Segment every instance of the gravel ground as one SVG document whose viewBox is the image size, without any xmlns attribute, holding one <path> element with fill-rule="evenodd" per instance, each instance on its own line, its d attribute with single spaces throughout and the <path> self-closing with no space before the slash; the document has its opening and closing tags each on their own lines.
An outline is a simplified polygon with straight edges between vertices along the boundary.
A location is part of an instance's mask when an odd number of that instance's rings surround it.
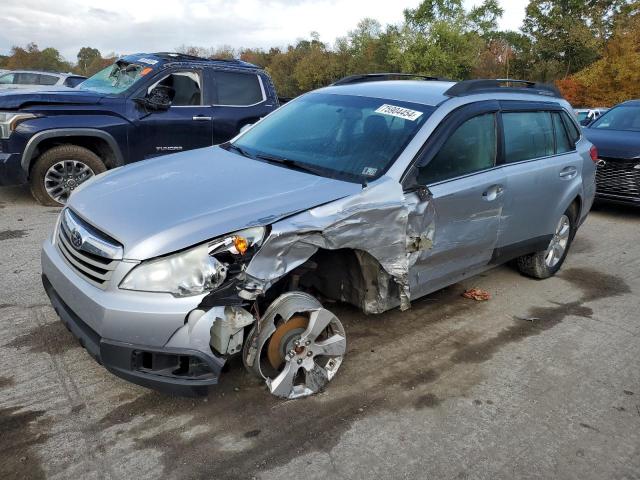
<svg viewBox="0 0 640 480">
<path fill-rule="evenodd" d="M 414 302 L 412 310 L 367 317 L 348 306 L 330 306 L 345 323 L 349 344 L 344 365 L 325 393 L 298 401 L 278 401 L 236 361 L 208 397 L 194 400 L 168 397 L 117 379 L 95 363 L 58 321 L 40 284 L 39 246 L 53 226 L 58 210 L 35 205 L 25 189 L 0 189 L 0 479 L 13 478 L 209 478 L 213 479 L 340 478 L 491 478 L 640 479 L 640 210 L 600 205 L 580 231 L 560 275 L 542 282 L 525 278 L 504 266 Z M 493 299 L 482 303 L 460 297 L 470 286 L 489 290 Z"/>
</svg>

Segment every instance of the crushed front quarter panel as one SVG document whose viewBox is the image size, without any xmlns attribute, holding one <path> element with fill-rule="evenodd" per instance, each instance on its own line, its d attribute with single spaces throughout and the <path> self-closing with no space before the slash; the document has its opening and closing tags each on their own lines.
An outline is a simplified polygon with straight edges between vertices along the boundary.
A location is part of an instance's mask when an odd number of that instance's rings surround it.
<svg viewBox="0 0 640 480">
<path fill-rule="evenodd" d="M 407 242 L 409 211 L 401 185 L 394 179 L 384 177 L 375 183 L 365 187 L 357 194 L 311 209 L 275 223 L 270 234 L 259 251 L 248 265 L 240 294 L 244 299 L 253 300 L 286 274 L 304 263 L 319 249 L 352 249 L 357 252 L 365 252 L 378 262 L 382 270 L 379 275 L 389 274 L 398 286 L 396 296 L 390 297 L 386 291 L 379 291 L 374 295 L 361 294 L 368 299 L 360 305 L 366 313 L 380 313 L 399 304 L 402 310 L 410 307 L 409 272 L 410 262 L 415 256 L 408 253 Z M 424 229 L 414 235 L 423 239 L 423 245 L 429 243 L 428 237 L 432 237 L 433 215 L 430 208 L 423 206 L 424 216 L 411 230 Z M 366 259 L 360 254 L 359 259 L 363 268 L 367 268 Z M 384 281 L 377 281 L 377 285 L 385 285 Z"/>
</svg>

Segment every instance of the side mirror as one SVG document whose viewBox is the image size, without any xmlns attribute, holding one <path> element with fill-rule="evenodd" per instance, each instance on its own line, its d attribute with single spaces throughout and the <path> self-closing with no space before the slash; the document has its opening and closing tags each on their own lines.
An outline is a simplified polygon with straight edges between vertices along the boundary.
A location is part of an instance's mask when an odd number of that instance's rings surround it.
<svg viewBox="0 0 640 480">
<path fill-rule="evenodd" d="M 166 86 L 158 85 L 143 98 L 138 100 L 139 103 L 147 108 L 147 109 L 157 111 L 164 111 L 169 109 L 172 103 L 172 101 L 175 95 L 175 91 L 173 88 Z"/>
<path fill-rule="evenodd" d="M 250 129 L 253 125 L 254 124 L 245 124 L 240 128 L 239 133 L 242 133 Z"/>
</svg>

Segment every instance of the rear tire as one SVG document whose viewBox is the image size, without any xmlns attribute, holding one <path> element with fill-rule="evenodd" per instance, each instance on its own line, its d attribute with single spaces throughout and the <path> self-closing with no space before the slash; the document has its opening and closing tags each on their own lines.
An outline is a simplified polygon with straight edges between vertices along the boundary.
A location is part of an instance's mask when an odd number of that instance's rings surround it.
<svg viewBox="0 0 640 480">
<path fill-rule="evenodd" d="M 554 275 L 558 272 L 565 260 L 568 253 L 577 229 L 577 220 L 578 214 L 576 205 L 574 204 L 565 211 L 558 221 L 554 235 L 547 249 L 543 250 L 517 258 L 515 262 L 520 273 L 527 276 L 538 279 L 545 279 Z"/>
<path fill-rule="evenodd" d="M 86 148 L 75 145 L 60 145 L 45 151 L 37 160 L 31 171 L 30 178 L 31 191 L 34 197 L 41 205 L 50 206 L 60 206 L 64 205 L 72 191 L 82 183 L 93 176 L 106 171 L 106 167 L 100 158 L 94 153 Z"/>
</svg>

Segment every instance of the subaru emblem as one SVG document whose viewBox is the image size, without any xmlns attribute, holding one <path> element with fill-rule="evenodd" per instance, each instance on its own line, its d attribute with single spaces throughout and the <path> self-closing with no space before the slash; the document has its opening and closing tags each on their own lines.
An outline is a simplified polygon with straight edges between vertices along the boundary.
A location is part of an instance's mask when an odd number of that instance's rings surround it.
<svg viewBox="0 0 640 480">
<path fill-rule="evenodd" d="M 82 236 L 78 230 L 73 230 L 72 234 L 71 235 L 71 242 L 73 246 L 77 249 L 81 248 L 82 244 L 83 244 L 83 240 Z"/>
</svg>

